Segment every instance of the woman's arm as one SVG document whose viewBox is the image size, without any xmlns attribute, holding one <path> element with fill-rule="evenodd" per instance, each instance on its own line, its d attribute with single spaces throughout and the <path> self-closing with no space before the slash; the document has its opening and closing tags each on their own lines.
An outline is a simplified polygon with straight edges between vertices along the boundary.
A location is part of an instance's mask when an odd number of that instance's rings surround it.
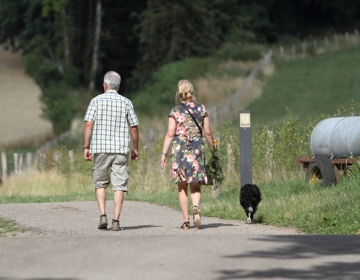
<svg viewBox="0 0 360 280">
<path fill-rule="evenodd" d="M 161 158 L 161 167 L 163 170 L 166 166 L 166 156 L 169 148 L 175 135 L 176 123 L 174 118 L 170 117 L 168 119 L 168 127 L 167 132 L 165 136 L 164 141 Z"/>
<path fill-rule="evenodd" d="M 211 130 L 209 117 L 208 116 L 204 118 L 204 122 L 203 127 L 205 136 L 208 143 L 211 151 L 215 150 L 214 149 L 214 144 L 213 135 Z"/>
</svg>

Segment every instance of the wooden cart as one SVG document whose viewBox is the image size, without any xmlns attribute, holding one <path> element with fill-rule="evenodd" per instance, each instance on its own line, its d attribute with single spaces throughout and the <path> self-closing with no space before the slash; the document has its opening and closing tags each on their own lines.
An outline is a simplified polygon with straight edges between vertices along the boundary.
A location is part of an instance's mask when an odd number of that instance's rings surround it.
<svg viewBox="0 0 360 280">
<path fill-rule="evenodd" d="M 311 184 L 320 183 L 325 186 L 329 186 L 334 185 L 340 182 L 342 176 L 346 175 L 349 170 L 351 169 L 352 165 L 358 162 L 358 158 L 330 158 L 323 156 L 317 156 L 310 158 L 303 156 L 298 157 L 298 162 L 303 165 L 303 169 L 306 173 L 306 181 Z"/>
</svg>

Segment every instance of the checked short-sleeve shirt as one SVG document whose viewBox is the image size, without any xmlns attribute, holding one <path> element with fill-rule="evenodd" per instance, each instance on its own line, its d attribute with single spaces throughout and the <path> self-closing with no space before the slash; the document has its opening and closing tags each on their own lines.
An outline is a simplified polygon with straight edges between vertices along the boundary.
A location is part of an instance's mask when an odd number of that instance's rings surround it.
<svg viewBox="0 0 360 280">
<path fill-rule="evenodd" d="M 130 147 L 129 149 L 130 139 L 129 126 L 135 126 L 139 124 L 139 122 L 135 112 L 131 101 L 113 90 L 108 90 L 108 91 L 93 98 L 90 103 L 85 114 L 84 121 L 90 121 L 94 123 L 90 148 L 91 154 L 100 153 L 118 153 L 125 154 L 129 153 Z"/>
</svg>

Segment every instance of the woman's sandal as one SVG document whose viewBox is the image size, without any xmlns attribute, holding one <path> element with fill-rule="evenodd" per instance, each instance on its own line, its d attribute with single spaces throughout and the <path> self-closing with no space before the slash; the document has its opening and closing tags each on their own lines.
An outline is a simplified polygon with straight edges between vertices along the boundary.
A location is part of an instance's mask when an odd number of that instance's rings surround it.
<svg viewBox="0 0 360 280">
<path fill-rule="evenodd" d="M 184 222 L 181 227 L 181 229 L 189 229 L 190 225 L 190 223 L 188 222 Z"/>
<path fill-rule="evenodd" d="M 194 206 L 193 209 L 193 221 L 194 227 L 199 228 L 201 226 L 201 222 L 200 211 L 197 206 Z"/>
</svg>

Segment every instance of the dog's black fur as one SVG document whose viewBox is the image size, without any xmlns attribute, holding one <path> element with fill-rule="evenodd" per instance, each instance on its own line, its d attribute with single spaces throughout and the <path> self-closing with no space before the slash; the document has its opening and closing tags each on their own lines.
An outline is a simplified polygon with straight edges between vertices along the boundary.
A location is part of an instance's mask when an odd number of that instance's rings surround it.
<svg viewBox="0 0 360 280">
<path fill-rule="evenodd" d="M 259 202 L 260 204 L 261 198 L 261 194 L 260 190 L 258 186 L 254 184 L 245 184 L 245 185 L 241 187 L 240 194 L 240 204 L 243 208 L 246 214 L 248 223 L 252 223 L 253 218 L 255 213 L 256 213 Z"/>
</svg>

